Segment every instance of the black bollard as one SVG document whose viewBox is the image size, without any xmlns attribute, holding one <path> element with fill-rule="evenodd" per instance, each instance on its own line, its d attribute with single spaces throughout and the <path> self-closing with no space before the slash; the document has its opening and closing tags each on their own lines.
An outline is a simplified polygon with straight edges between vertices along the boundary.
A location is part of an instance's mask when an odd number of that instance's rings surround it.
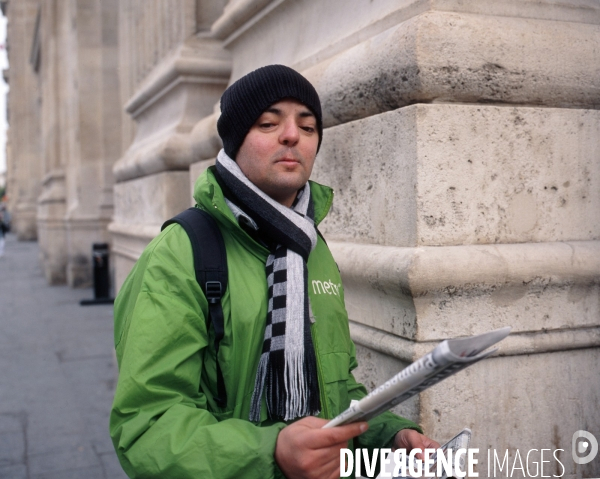
<svg viewBox="0 0 600 479">
<path fill-rule="evenodd" d="M 92 253 L 94 292 L 94 299 L 90 300 L 81 300 L 79 305 L 88 305 L 113 303 L 114 299 L 110 297 L 110 283 L 109 278 L 110 274 L 109 265 L 109 245 L 106 243 L 94 243 L 92 247 Z"/>
<path fill-rule="evenodd" d="M 95 299 L 103 299 L 109 297 L 109 251 L 107 243 L 94 243 L 92 249 L 94 284 L 94 291 Z"/>
</svg>

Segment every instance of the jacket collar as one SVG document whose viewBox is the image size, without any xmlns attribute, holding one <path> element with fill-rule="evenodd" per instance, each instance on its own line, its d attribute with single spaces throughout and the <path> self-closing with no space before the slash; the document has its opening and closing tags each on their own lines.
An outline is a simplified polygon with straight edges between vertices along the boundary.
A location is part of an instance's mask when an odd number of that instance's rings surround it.
<svg viewBox="0 0 600 479">
<path fill-rule="evenodd" d="M 237 221 L 236 217 L 227 204 L 220 187 L 214 175 L 214 166 L 211 166 L 200 175 L 195 184 L 194 189 L 194 198 L 198 205 L 211 213 L 216 219 L 237 225 Z M 331 188 L 309 180 L 309 182 L 315 210 L 315 224 L 318 225 L 327 215 L 331 207 L 333 200 L 333 191 Z"/>
</svg>

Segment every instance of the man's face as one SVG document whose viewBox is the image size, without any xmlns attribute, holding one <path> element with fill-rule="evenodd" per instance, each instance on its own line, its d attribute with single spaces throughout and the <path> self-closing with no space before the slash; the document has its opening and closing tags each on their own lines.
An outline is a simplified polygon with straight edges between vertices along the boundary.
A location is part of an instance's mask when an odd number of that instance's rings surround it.
<svg viewBox="0 0 600 479">
<path fill-rule="evenodd" d="M 306 106 L 295 100 L 289 99 L 275 103 L 265 110 L 248 132 L 234 160 L 250 181 L 273 199 L 286 206 L 291 206 L 299 189 L 305 185 L 311 175 L 319 140 L 316 118 Z"/>
</svg>

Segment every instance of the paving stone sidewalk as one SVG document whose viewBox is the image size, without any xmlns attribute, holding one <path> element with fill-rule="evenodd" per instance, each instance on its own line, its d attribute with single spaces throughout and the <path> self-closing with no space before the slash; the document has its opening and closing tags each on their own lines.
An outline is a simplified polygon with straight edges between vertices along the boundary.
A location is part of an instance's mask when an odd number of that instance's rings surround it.
<svg viewBox="0 0 600 479">
<path fill-rule="evenodd" d="M 0 257 L 0 479 L 119 479 L 127 477 L 119 465 L 108 434 L 108 418 L 117 376 L 117 371 L 113 351 L 113 321 L 111 305 L 79 306 L 79 300 L 93 297 L 92 289 L 75 290 L 65 286 L 47 286 L 39 264 L 39 248 L 36 242 L 17 242 L 14 236 L 8 234 L 4 257 Z"/>
</svg>

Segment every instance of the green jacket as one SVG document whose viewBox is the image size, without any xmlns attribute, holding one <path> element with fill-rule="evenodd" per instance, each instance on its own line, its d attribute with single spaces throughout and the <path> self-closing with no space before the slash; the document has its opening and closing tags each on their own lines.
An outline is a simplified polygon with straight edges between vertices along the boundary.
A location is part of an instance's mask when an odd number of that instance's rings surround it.
<svg viewBox="0 0 600 479">
<path fill-rule="evenodd" d="M 207 329 L 207 302 L 195 278 L 191 245 L 185 232 L 179 225 L 171 225 L 150 243 L 127 278 L 115 301 L 115 343 L 120 372 L 110 419 L 110 431 L 117 454 L 125 471 L 131 478 L 261 478 L 283 477 L 273 458 L 277 435 L 286 423 L 268 421 L 264 399 L 260 425 L 248 422 L 249 408 L 262 346 L 267 308 L 267 288 L 265 264 L 269 252 L 240 228 L 209 168 L 196 183 L 194 196 L 199 206 L 213 214 L 223 234 L 228 258 L 229 284 L 222 301 L 226 333 L 220 344 L 219 358 L 227 393 L 227 407 L 219 408 L 213 399 L 216 394 L 216 363 L 212 327 Z M 354 345 L 350 338 L 340 274 L 326 243 L 320 238 L 308 261 L 310 302 L 315 321 L 311 328 L 317 359 L 322 408 L 321 417 L 333 418 L 349 406 L 350 400 L 365 397 L 366 389 L 356 382 L 351 372 L 357 365 Z M 370 421 L 370 429 L 358 439 L 357 447 L 385 447 L 390 445 L 396 432 L 404 428 L 420 429 L 413 423 L 388 412 Z M 310 182 L 317 224 L 326 216 L 333 199 L 332 189 Z"/>
</svg>

